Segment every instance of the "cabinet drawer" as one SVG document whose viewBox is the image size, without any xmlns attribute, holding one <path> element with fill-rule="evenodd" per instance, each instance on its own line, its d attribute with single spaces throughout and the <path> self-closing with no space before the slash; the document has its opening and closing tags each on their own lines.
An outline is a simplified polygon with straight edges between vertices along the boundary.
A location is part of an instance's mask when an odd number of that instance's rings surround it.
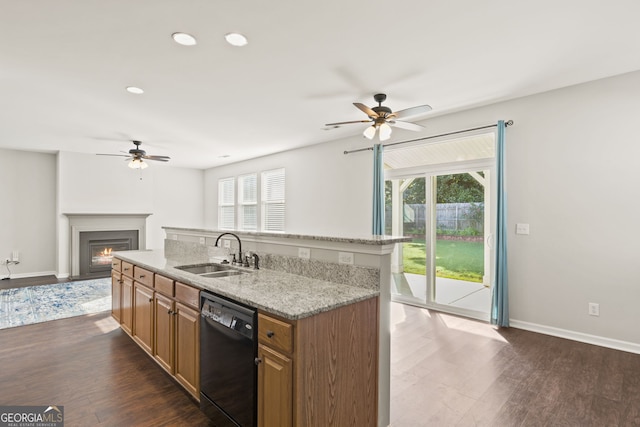
<svg viewBox="0 0 640 427">
<path fill-rule="evenodd" d="M 156 274 L 154 280 L 154 286 L 155 290 L 167 296 L 172 297 L 174 296 L 174 283 L 173 279 L 172 279 Z"/>
<path fill-rule="evenodd" d="M 193 287 L 179 282 L 175 282 L 175 298 L 180 301 L 194 308 L 199 309 L 199 289 Z"/>
<path fill-rule="evenodd" d="M 114 258 L 112 260 L 112 270 L 115 272 L 121 272 L 122 270 L 122 262 L 120 259 Z"/>
<path fill-rule="evenodd" d="M 260 342 L 264 343 L 273 348 L 278 349 L 287 353 L 292 353 L 293 347 L 293 325 L 277 319 L 258 313 L 258 337 Z"/>
<path fill-rule="evenodd" d="M 147 286 L 152 288 L 154 283 L 153 281 L 154 273 L 138 266 L 134 266 L 134 280 Z"/>
<path fill-rule="evenodd" d="M 133 264 L 123 261 L 121 261 L 121 268 L 122 274 L 123 274 L 129 277 L 133 278 L 134 271 L 133 270 Z"/>
</svg>

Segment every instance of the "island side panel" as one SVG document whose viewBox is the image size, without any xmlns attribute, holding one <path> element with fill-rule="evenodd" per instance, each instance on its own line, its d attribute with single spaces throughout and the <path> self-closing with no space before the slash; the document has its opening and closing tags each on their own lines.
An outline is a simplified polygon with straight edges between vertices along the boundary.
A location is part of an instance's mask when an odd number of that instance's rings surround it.
<svg viewBox="0 0 640 427">
<path fill-rule="evenodd" d="M 376 427 L 378 422 L 378 364 L 379 298 L 375 297 L 311 317 L 298 320 L 296 326 L 296 394 L 295 417 L 297 426 L 341 426 L 352 425 Z"/>
</svg>

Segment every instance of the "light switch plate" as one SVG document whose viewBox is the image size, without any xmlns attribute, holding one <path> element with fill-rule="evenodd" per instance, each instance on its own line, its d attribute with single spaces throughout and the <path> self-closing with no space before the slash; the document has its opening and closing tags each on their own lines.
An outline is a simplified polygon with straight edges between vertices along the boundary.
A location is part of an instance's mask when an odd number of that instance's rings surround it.
<svg viewBox="0 0 640 427">
<path fill-rule="evenodd" d="M 310 249 L 308 248 L 298 248 L 298 257 L 301 258 L 306 259 L 310 259 Z"/>
<path fill-rule="evenodd" d="M 531 234 L 530 233 L 529 224 L 525 223 L 517 223 L 516 226 L 516 234 L 527 235 Z"/>
<path fill-rule="evenodd" d="M 339 256 L 338 258 L 339 264 L 348 264 L 352 265 L 354 262 L 354 255 L 353 253 L 345 252 L 339 252 Z"/>
</svg>

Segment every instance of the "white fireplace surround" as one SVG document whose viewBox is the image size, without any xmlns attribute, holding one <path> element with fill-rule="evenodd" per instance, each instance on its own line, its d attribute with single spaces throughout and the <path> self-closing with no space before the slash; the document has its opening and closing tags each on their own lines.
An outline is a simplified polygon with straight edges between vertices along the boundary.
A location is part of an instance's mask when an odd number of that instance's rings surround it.
<svg viewBox="0 0 640 427">
<path fill-rule="evenodd" d="M 79 251 L 80 233 L 94 231 L 109 231 L 132 230 L 138 231 L 138 249 L 142 250 L 146 249 L 146 219 L 151 213 L 131 214 L 65 213 L 69 220 L 70 232 L 70 267 L 71 277 L 76 277 L 80 275 Z"/>
</svg>

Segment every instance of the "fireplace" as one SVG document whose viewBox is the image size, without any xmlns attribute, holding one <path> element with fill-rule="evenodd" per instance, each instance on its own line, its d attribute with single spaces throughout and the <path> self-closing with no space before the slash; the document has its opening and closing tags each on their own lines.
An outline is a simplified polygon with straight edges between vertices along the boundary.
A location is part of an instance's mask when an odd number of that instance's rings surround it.
<svg viewBox="0 0 640 427">
<path fill-rule="evenodd" d="M 69 269 L 70 277 L 74 279 L 81 278 L 108 277 L 111 264 L 109 250 L 113 252 L 125 250 L 146 250 L 146 220 L 150 213 L 134 213 L 130 214 L 120 213 L 111 214 L 105 213 L 64 213 L 69 222 Z M 83 241 L 87 239 L 92 241 L 91 245 Z"/>
<path fill-rule="evenodd" d="M 118 230 L 116 231 L 91 231 L 79 233 L 79 264 L 80 269 L 79 273 L 81 277 L 109 277 L 111 268 L 112 253 L 117 251 L 138 250 L 138 230 Z"/>
</svg>

